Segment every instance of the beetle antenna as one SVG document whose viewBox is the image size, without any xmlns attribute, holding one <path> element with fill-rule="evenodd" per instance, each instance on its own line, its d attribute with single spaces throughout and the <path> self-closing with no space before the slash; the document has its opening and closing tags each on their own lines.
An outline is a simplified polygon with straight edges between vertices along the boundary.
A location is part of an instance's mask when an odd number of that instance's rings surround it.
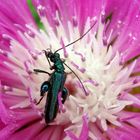
<svg viewBox="0 0 140 140">
<path fill-rule="evenodd" d="M 90 30 L 91 32 L 91 29 L 95 26 L 96 22 L 84 33 L 84 34 L 74 41 L 66 45 L 65 48 L 77 42 L 83 38 Z M 55 53 L 63 49 L 63 47 L 59 49 L 54 52 Z"/>
<path fill-rule="evenodd" d="M 80 85 L 81 84 L 83 89 L 85 93 L 85 95 L 89 95 L 88 94 L 82 82 L 76 73 L 64 62 L 64 65 L 68 67 L 74 74 L 78 79 L 80 81 Z"/>
</svg>

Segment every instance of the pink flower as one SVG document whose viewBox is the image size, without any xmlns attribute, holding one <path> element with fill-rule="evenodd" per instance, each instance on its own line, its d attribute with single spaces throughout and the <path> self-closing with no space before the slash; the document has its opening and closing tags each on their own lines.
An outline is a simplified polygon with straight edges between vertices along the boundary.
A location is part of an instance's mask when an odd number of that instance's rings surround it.
<svg viewBox="0 0 140 140">
<path fill-rule="evenodd" d="M 140 37 L 140 13 L 139 9 L 140 4 L 140 0 L 106 0 L 102 1 L 88 0 L 57 0 L 34 0 L 33 3 L 37 11 L 44 26 L 45 30 L 38 29 L 29 8 L 26 0 L 21 1 L 17 0 L 10 1 L 6 0 L 1 0 L 0 4 L 0 81 L 1 92 L 0 93 L 0 140 L 30 140 L 34 139 L 38 140 L 60 140 L 64 139 L 81 140 L 89 139 L 96 140 L 104 140 L 108 139 L 119 140 L 126 140 L 130 139 L 135 140 L 140 140 L 140 97 L 139 93 L 140 79 L 139 75 L 140 69 Z M 69 91 L 69 96 L 63 105 L 60 103 L 59 110 L 56 117 L 52 123 L 45 124 L 42 114 L 44 111 L 46 101 L 45 96 L 38 106 L 34 103 L 40 100 L 40 85 L 50 77 L 45 74 L 36 74 L 33 70 L 36 68 L 52 72 L 45 56 L 42 50 L 49 49 L 53 52 L 62 47 L 63 49 L 58 51 L 61 57 L 65 59 L 66 64 L 77 74 L 85 88 L 88 96 L 85 93 L 77 77 L 67 68 L 65 70 L 68 74 L 65 84 Z M 66 48 L 65 45 L 74 41 L 85 33 L 94 23 L 95 25 L 81 40 Z"/>
</svg>

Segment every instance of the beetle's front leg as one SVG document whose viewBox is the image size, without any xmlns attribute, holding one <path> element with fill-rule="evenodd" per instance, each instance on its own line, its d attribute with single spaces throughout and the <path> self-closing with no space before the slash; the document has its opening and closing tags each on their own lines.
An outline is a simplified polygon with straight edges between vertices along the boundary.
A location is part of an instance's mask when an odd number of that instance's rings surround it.
<svg viewBox="0 0 140 140">
<path fill-rule="evenodd" d="M 38 69 L 34 69 L 34 72 L 37 73 L 45 73 L 49 75 L 49 76 L 52 75 L 48 72 L 43 70 Z"/>
</svg>

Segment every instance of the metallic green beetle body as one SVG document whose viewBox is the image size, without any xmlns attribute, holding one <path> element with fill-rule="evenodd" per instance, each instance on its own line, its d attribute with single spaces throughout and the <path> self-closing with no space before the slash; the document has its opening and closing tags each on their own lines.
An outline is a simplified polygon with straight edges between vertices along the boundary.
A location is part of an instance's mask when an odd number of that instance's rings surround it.
<svg viewBox="0 0 140 140">
<path fill-rule="evenodd" d="M 66 99 L 68 92 L 66 88 L 64 86 L 66 78 L 66 74 L 64 70 L 65 70 L 63 63 L 64 62 L 60 59 L 60 55 L 58 53 L 46 52 L 45 51 L 46 57 L 48 57 L 53 64 L 54 62 L 54 65 L 50 68 L 55 70 L 54 71 L 50 76 L 50 78 L 49 80 L 44 82 L 41 86 L 40 93 L 41 91 L 41 96 L 44 96 L 45 93 L 48 92 L 46 102 L 44 114 L 45 119 L 46 123 L 51 123 L 49 122 L 53 121 L 57 114 L 59 105 L 58 102 L 58 93 L 61 92 L 62 94 L 62 103 L 64 103 Z"/>
</svg>

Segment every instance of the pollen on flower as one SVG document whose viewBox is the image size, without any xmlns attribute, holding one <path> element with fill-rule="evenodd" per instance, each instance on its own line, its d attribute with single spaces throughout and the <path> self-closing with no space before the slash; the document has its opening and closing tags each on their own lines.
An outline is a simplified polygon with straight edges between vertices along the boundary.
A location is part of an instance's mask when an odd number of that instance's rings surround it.
<svg viewBox="0 0 140 140">
<path fill-rule="evenodd" d="M 131 66 L 125 66 L 121 63 L 122 59 L 120 52 L 116 52 L 112 46 L 107 46 L 111 40 L 112 30 L 108 37 L 104 36 L 104 25 L 102 22 L 98 22 L 92 30 L 82 39 L 71 46 L 66 48 L 59 52 L 61 57 L 65 59 L 67 64 L 69 65 L 82 81 L 84 86 L 89 94 L 90 95 L 86 96 L 81 85 L 78 80 L 69 69 L 66 68 L 66 72 L 68 73 L 68 77 L 66 81 L 66 85 L 72 84 L 76 90 L 73 91 L 77 93 L 71 94 L 64 105 L 66 112 L 59 112 L 55 120 L 51 125 L 58 124 L 66 124 L 70 122 L 74 125 L 72 125 L 67 127 L 66 131 L 75 132 L 76 136 L 80 134 L 80 128 L 82 129 L 83 116 L 85 113 L 88 117 L 88 123 L 92 122 L 94 123 L 99 122 L 104 132 L 108 129 L 108 122 L 116 126 L 121 126 L 121 123 L 119 122 L 117 114 L 127 106 L 133 103 L 131 100 L 125 99 L 120 98 L 121 94 L 127 90 L 131 89 L 133 87 L 138 86 L 138 83 L 134 83 L 134 79 L 130 77 L 131 74 L 135 66 L 136 62 L 135 60 Z M 42 16 L 42 21 L 46 28 L 46 32 L 42 30 L 37 30 L 29 25 L 25 26 L 35 35 L 33 36 L 25 32 L 25 33 L 18 32 L 20 36 L 28 48 L 23 47 L 23 45 L 14 39 L 10 38 L 11 42 L 10 51 L 12 52 L 6 52 L 8 57 L 11 63 L 5 62 L 6 67 L 8 67 L 13 73 L 12 77 L 18 79 L 17 83 L 20 81 L 22 86 L 17 84 L 18 89 L 11 88 L 15 92 L 11 92 L 10 87 L 3 87 L 6 94 L 12 94 L 22 96 L 23 100 L 11 106 L 10 109 L 20 108 L 24 108 L 30 106 L 39 114 L 44 111 L 46 99 L 44 98 L 38 106 L 35 105 L 35 101 L 37 102 L 40 98 L 40 85 L 50 77 L 44 74 L 37 74 L 32 70 L 36 68 L 40 69 L 45 70 L 51 73 L 49 66 L 45 57 L 41 50 L 50 48 L 53 52 L 61 47 L 62 47 L 62 41 L 65 45 L 79 38 L 80 34 L 77 24 L 68 23 L 67 32 L 64 28 L 56 12 L 55 20 L 57 19 L 58 23 L 59 23 L 55 30 L 49 26 L 47 19 Z M 90 28 L 92 19 L 88 18 L 84 29 L 84 33 Z M 93 132 L 89 132 L 89 136 L 92 138 L 96 138 Z M 42 15 L 44 8 L 40 7 L 38 9 Z M 95 21 L 96 17 L 92 20 Z M 119 24 L 122 24 L 119 20 Z M 26 90 L 28 92 L 23 92 Z"/>
</svg>

